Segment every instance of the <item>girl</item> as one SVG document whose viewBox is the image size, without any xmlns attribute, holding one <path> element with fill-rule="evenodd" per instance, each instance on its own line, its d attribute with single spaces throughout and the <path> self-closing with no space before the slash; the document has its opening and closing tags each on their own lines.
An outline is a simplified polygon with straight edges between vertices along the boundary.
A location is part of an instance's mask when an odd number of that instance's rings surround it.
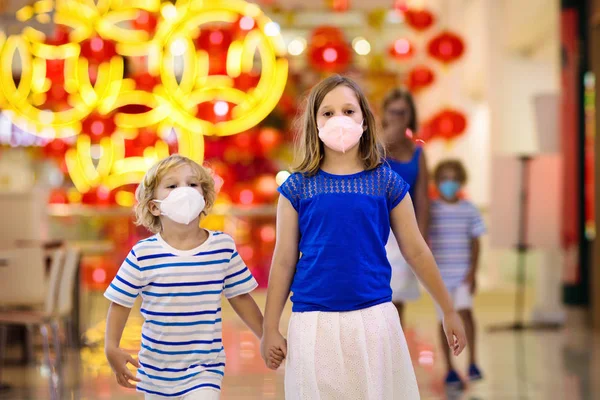
<svg viewBox="0 0 600 400">
<path fill-rule="evenodd" d="M 411 136 L 417 132 L 417 115 L 413 97 L 409 91 L 402 89 L 394 89 L 385 97 L 383 105 L 383 133 L 382 138 L 386 149 L 387 161 L 389 167 L 401 176 L 410 187 L 409 192 L 414 202 L 415 213 L 420 232 L 426 239 L 428 230 L 429 214 L 428 175 L 425 155 L 421 147 L 415 144 Z M 418 299 L 420 292 L 417 279 L 404 259 L 398 247 L 396 238 L 391 233 L 386 248 L 392 271 L 391 285 L 393 293 L 392 300 L 398 311 L 402 323 L 403 321 L 404 302 Z"/>
<path fill-rule="evenodd" d="M 221 335 L 221 294 L 227 298 L 238 315 L 258 337 L 262 336 L 262 314 L 250 294 L 257 284 L 238 253 L 231 237 L 223 233 L 208 231 L 199 227 L 200 215 L 205 215 L 215 201 L 214 181 L 208 171 L 190 159 L 175 154 L 152 166 L 136 190 L 136 222 L 156 234 L 135 244 L 104 295 L 111 301 L 107 319 L 105 346 L 106 355 L 120 385 L 129 388 L 136 387 L 131 381 L 137 382 L 137 389 L 145 394 L 145 399 L 176 398 L 188 400 L 199 399 L 218 399 L 225 366 L 225 355 Z M 141 312 L 144 320 L 138 361 L 118 347 L 131 308 L 140 293 L 142 298 Z M 137 377 L 127 368 L 127 362 L 138 368 Z"/>
<path fill-rule="evenodd" d="M 443 311 L 448 344 L 457 356 L 464 349 L 465 337 L 462 325 L 441 279 L 434 260 L 418 229 L 407 185 L 400 176 L 381 163 L 382 158 L 376 138 L 375 120 L 363 93 L 352 80 L 336 75 L 324 80 L 312 89 L 303 118 L 300 145 L 300 162 L 296 170 L 281 187 L 277 215 L 277 237 L 268 291 L 261 351 L 268 367 L 275 369 L 287 357 L 285 381 L 286 399 L 367 399 L 371 400 L 418 399 L 419 393 L 407 346 L 395 308 L 391 302 L 390 268 L 385 249 L 391 226 L 405 256 Z M 291 289 L 293 309 L 288 332 L 289 347 L 279 331 L 280 317 Z"/>
</svg>

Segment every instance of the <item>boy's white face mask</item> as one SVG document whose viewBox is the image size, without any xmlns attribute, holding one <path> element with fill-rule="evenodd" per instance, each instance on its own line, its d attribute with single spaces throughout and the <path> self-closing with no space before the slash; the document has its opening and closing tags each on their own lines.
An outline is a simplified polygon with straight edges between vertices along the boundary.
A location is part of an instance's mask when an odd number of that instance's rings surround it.
<svg viewBox="0 0 600 400">
<path fill-rule="evenodd" d="M 177 223 L 187 225 L 197 218 L 204 209 L 206 205 L 204 197 L 195 188 L 189 187 L 180 187 L 172 190 L 164 200 L 152 200 L 159 204 L 160 213 Z"/>
</svg>

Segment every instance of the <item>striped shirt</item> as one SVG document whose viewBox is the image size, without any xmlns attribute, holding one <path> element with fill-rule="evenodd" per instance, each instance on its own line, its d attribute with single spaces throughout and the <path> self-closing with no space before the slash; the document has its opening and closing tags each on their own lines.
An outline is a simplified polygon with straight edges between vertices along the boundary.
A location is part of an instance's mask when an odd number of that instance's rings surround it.
<svg viewBox="0 0 600 400">
<path fill-rule="evenodd" d="M 131 309 L 138 295 L 142 298 L 141 313 L 144 319 L 139 357 L 140 366 L 137 376 L 141 381 L 137 385 L 137 391 L 168 397 L 182 396 L 202 388 L 211 388 L 220 392 L 225 366 L 225 352 L 222 341 L 221 296 L 229 298 L 248 293 L 257 287 L 257 283 L 236 250 L 234 240 L 227 234 L 209 231 L 209 237 L 202 245 L 194 249 L 185 251 L 177 250 L 166 243 L 159 234 L 139 242 L 133 248 L 121 266 L 116 276 L 104 294 L 108 300 Z"/>
<path fill-rule="evenodd" d="M 443 281 L 449 289 L 455 289 L 463 283 L 471 267 L 471 240 L 485 234 L 485 225 L 478 210 L 472 203 L 462 200 L 456 203 L 449 203 L 439 200 L 432 202 L 429 238 L 431 250 L 439 267 Z"/>
</svg>

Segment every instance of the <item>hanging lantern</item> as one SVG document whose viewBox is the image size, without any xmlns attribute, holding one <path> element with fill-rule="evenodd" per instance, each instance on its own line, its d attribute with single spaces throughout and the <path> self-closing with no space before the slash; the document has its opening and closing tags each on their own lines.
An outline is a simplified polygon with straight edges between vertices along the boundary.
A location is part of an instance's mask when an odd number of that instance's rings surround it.
<svg viewBox="0 0 600 400">
<path fill-rule="evenodd" d="M 444 109 L 433 117 L 430 122 L 431 138 L 438 138 L 446 140 L 451 140 L 461 135 L 465 132 L 467 125 L 467 121 L 465 115 L 458 111 L 451 109 Z"/>
<path fill-rule="evenodd" d="M 326 2 L 330 8 L 334 11 L 339 12 L 343 12 L 348 11 L 348 10 L 350 6 L 350 0 L 327 0 Z"/>
<path fill-rule="evenodd" d="M 407 85 L 412 92 L 417 92 L 431 85 L 435 80 L 435 74 L 429 67 L 425 66 L 417 66 L 410 71 L 407 80 Z"/>
<path fill-rule="evenodd" d="M 405 60 L 411 58 L 414 54 L 415 50 L 413 45 L 408 39 L 404 38 L 399 38 L 393 42 L 389 48 L 388 52 L 391 57 L 397 60 Z"/>
<path fill-rule="evenodd" d="M 435 22 L 435 18 L 432 13 L 425 9 L 418 9 L 420 10 L 413 9 L 409 9 L 404 12 L 404 17 L 407 24 L 413 29 L 417 31 L 422 32 L 426 30 L 432 26 Z"/>
<path fill-rule="evenodd" d="M 430 42 L 428 47 L 428 51 L 431 56 L 437 60 L 445 64 L 449 64 L 460 58 L 464 52 L 465 48 L 463 40 L 457 35 L 449 31 L 445 31 L 433 38 Z"/>
<path fill-rule="evenodd" d="M 345 40 L 342 31 L 335 27 L 324 26 L 315 29 L 312 34 L 308 50 L 308 58 L 310 63 L 317 71 L 326 72 L 341 72 L 347 69 L 350 63 L 352 52 L 349 45 Z"/>
</svg>

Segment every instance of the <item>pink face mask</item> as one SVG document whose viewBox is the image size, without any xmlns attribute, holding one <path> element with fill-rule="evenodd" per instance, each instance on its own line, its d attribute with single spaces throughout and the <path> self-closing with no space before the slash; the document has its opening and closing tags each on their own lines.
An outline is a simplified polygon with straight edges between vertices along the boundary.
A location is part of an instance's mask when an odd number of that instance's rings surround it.
<svg viewBox="0 0 600 400">
<path fill-rule="evenodd" d="M 349 149 L 353 148 L 360 140 L 364 131 L 362 125 L 362 121 L 360 124 L 356 123 L 353 119 L 347 116 L 335 116 L 328 119 L 324 126 L 318 129 L 319 131 L 319 137 L 325 145 L 333 150 L 344 153 Z"/>
</svg>

